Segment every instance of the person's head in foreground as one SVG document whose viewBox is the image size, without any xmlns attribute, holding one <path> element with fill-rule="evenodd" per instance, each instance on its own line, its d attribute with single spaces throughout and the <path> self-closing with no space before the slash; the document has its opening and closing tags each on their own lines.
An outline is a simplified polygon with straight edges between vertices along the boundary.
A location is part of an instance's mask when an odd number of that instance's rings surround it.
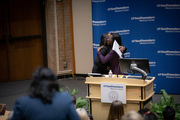
<svg viewBox="0 0 180 120">
<path fill-rule="evenodd" d="M 31 93 L 31 97 L 35 97 L 42 98 L 40 99 L 44 102 L 42 103 L 50 103 L 52 102 L 52 98 L 55 92 L 59 91 L 59 84 L 58 84 L 56 76 L 54 72 L 49 68 L 44 68 L 40 67 L 38 68 L 37 68 L 33 74 L 33 78 L 32 78 L 33 80 L 30 86 Z"/>
<path fill-rule="evenodd" d="M 148 111 L 150 112 L 148 112 L 143 115 L 144 119 L 145 120 L 158 120 L 158 119 L 155 113 Z"/>
<path fill-rule="evenodd" d="M 40 67 L 35 70 L 35 71 L 32 76 L 32 82 L 30 86 L 30 94 L 26 95 L 25 95 L 17 99 L 14 106 L 14 113 L 12 119 L 13 120 L 64 120 L 66 119 L 71 120 L 80 120 L 80 119 L 77 113 L 72 100 L 72 97 L 69 93 L 65 92 L 60 92 L 59 90 L 59 86 L 58 81 L 54 72 L 49 68 Z"/>
<path fill-rule="evenodd" d="M 121 120 L 145 120 L 143 118 L 138 112 L 134 111 L 129 111 L 128 114 L 127 112 L 124 116 L 123 115 Z"/>
<path fill-rule="evenodd" d="M 121 118 L 124 114 L 124 108 L 122 102 L 118 100 L 116 100 L 112 102 L 110 106 L 108 118 L 108 120 L 121 120 Z"/>
<path fill-rule="evenodd" d="M 163 111 L 163 120 L 174 120 L 175 118 L 175 111 L 173 107 L 169 106 L 167 106 Z"/>
<path fill-rule="evenodd" d="M 88 115 L 85 109 L 83 108 L 77 108 L 76 110 L 81 120 L 88 120 L 88 118 L 89 120 Z"/>
<path fill-rule="evenodd" d="M 145 108 L 141 109 L 137 112 L 140 114 L 143 116 L 145 116 L 143 115 L 147 113 L 150 112 L 150 109 L 148 108 Z"/>
</svg>

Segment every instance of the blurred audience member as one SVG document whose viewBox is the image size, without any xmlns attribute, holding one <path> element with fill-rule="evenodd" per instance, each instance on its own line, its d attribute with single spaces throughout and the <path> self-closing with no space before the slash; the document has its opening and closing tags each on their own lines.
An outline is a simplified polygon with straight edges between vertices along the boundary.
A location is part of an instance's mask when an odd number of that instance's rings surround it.
<svg viewBox="0 0 180 120">
<path fill-rule="evenodd" d="M 47 68 L 37 68 L 33 74 L 33 80 L 30 86 L 30 94 L 17 99 L 14 108 L 14 114 L 12 119 L 15 120 L 80 120 L 80 119 L 75 109 L 74 104 L 73 104 L 71 95 L 65 92 L 59 92 L 59 85 L 55 74 L 51 69 Z"/>
<path fill-rule="evenodd" d="M 87 120 L 93 120 L 93 118 L 92 114 L 88 113 L 88 117 L 89 119 Z"/>
<path fill-rule="evenodd" d="M 144 119 L 145 120 L 158 120 L 157 116 L 156 115 L 156 114 L 152 113 L 154 112 L 151 112 L 149 108 L 143 108 L 145 109 L 141 109 L 137 112 L 140 114 L 141 114 Z"/>
<path fill-rule="evenodd" d="M 173 107 L 169 106 L 167 106 L 163 111 L 163 120 L 175 120 L 175 111 Z"/>
<path fill-rule="evenodd" d="M 88 118 L 89 120 L 88 115 L 85 109 L 83 108 L 77 108 L 76 110 L 81 120 L 88 120 Z"/>
<path fill-rule="evenodd" d="M 124 115 L 123 116 L 121 120 L 143 120 L 143 118 L 138 112 L 134 111 L 130 111 Z"/>
<path fill-rule="evenodd" d="M 14 112 L 15 111 L 10 111 L 6 119 L 7 120 L 12 120 L 12 119 Z"/>
<path fill-rule="evenodd" d="M 147 111 L 149 112 L 144 113 L 143 118 L 144 116 L 144 120 L 158 120 L 158 119 L 156 115 L 157 114 L 152 113 L 154 112 Z"/>
<path fill-rule="evenodd" d="M 112 102 L 110 106 L 108 118 L 108 120 L 121 120 L 121 118 L 124 114 L 124 108 L 122 102 L 118 100 L 116 100 Z"/>
<path fill-rule="evenodd" d="M 139 115 L 140 113 L 143 117 L 145 113 L 149 113 L 150 111 L 150 109 L 148 108 L 143 108 L 145 109 L 141 109 L 138 111 Z"/>
<path fill-rule="evenodd" d="M 76 96 L 74 95 L 72 95 L 73 101 L 75 107 L 76 109 Z"/>
</svg>

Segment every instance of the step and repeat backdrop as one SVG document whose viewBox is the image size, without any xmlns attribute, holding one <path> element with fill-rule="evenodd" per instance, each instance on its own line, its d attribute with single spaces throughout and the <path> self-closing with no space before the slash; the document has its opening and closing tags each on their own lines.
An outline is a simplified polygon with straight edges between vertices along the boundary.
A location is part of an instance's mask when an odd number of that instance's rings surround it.
<svg viewBox="0 0 180 120">
<path fill-rule="evenodd" d="M 125 58 L 148 58 L 151 72 L 148 76 L 156 76 L 154 83 L 155 92 L 159 93 L 161 89 L 165 89 L 169 93 L 176 94 L 180 94 L 180 0 L 92 0 L 92 14 L 93 36 L 93 54 L 95 59 L 100 41 L 100 38 L 103 33 L 107 33 L 112 32 L 120 34 L 122 39 L 123 45 L 128 49 L 125 55 Z"/>
</svg>

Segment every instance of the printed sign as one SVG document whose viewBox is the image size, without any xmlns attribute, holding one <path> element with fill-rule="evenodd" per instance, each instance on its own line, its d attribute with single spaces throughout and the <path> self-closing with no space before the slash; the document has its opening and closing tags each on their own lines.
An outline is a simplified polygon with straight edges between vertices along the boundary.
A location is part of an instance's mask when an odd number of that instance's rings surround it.
<svg viewBox="0 0 180 120">
<path fill-rule="evenodd" d="M 123 104 L 126 104 L 126 84 L 112 83 L 101 83 L 101 102 L 106 103 L 111 103 L 116 100 L 120 100 Z"/>
</svg>

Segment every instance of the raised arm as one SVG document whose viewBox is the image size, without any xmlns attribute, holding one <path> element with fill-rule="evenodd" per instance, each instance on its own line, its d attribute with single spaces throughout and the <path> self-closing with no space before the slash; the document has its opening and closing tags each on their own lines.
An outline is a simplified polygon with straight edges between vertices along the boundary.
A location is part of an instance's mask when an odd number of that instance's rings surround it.
<svg viewBox="0 0 180 120">
<path fill-rule="evenodd" d="M 116 54 L 115 51 L 111 50 L 106 56 L 104 56 L 100 53 L 102 52 L 97 51 L 99 52 L 97 52 L 101 62 L 104 64 L 108 62 L 112 59 L 113 59 L 114 54 Z"/>
</svg>

